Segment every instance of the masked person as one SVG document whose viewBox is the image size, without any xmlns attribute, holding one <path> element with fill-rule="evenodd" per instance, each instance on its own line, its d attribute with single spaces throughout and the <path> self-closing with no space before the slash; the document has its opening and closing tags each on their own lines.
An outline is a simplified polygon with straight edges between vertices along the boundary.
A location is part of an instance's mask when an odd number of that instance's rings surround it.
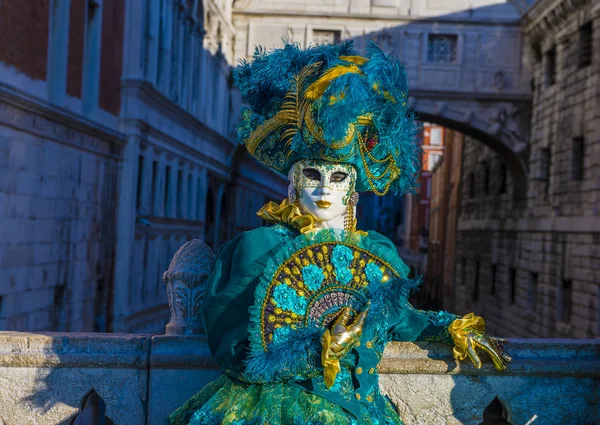
<svg viewBox="0 0 600 425">
<path fill-rule="evenodd" d="M 250 153 L 265 165 L 289 176 L 288 198 L 279 204 L 270 202 L 256 214 L 273 224 L 240 234 L 221 248 L 208 281 L 202 312 L 210 353 L 225 374 L 204 388 L 169 417 L 170 425 L 372 425 L 403 424 L 389 400 L 379 393 L 377 368 L 387 341 L 440 341 L 448 344 L 457 359 L 471 358 L 478 368 L 482 365 L 476 349 L 487 352 L 498 370 L 503 370 L 510 358 L 503 350 L 504 341 L 485 335 L 483 319 L 470 313 L 462 317 L 443 311 L 424 311 L 413 308 L 406 299 L 419 282 L 407 278 L 409 270 L 399 257 L 393 243 L 377 232 L 356 230 L 355 213 L 359 192 L 370 191 L 382 196 L 390 191 L 402 194 L 411 190 L 420 167 L 420 150 L 416 137 L 416 125 L 407 103 L 407 82 L 404 69 L 372 44 L 364 57 L 357 54 L 349 41 L 336 46 L 324 45 L 303 50 L 293 43 L 269 52 L 257 48 L 252 63 L 242 63 L 234 72 L 234 78 L 248 106 L 237 134 Z"/>
</svg>

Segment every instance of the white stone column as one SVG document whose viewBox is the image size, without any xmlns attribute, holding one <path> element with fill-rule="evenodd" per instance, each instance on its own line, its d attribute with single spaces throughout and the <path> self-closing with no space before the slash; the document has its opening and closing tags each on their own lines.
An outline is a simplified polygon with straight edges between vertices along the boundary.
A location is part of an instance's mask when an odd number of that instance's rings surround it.
<svg viewBox="0 0 600 425">
<path fill-rule="evenodd" d="M 147 229 L 137 226 L 134 238 L 131 260 L 131 280 L 128 286 L 128 300 L 136 300 L 137 296 L 137 302 L 141 301 L 140 289 L 144 280 L 144 275 L 145 245 L 147 237 Z"/>
<path fill-rule="evenodd" d="M 185 73 L 184 66 L 187 66 L 185 57 L 186 51 L 185 47 L 186 43 L 186 17 L 185 8 L 180 0 L 177 9 L 178 16 L 177 23 L 177 35 L 178 39 L 177 44 L 178 50 L 176 59 L 177 67 L 177 83 L 175 87 L 177 102 L 184 108 L 184 83 Z"/>
<path fill-rule="evenodd" d="M 198 100 L 199 72 L 201 60 L 200 51 L 199 47 L 201 47 L 201 40 L 198 36 L 198 23 L 194 21 L 190 26 L 190 31 L 188 35 L 190 38 L 190 52 L 191 60 L 190 71 L 188 74 L 188 91 L 187 89 L 188 99 L 187 108 L 194 116 L 197 114 Z"/>
<path fill-rule="evenodd" d="M 218 248 L 220 228 L 221 216 L 221 211 L 222 203 L 225 187 L 225 183 L 218 181 L 220 182 L 216 182 L 214 194 L 215 194 L 215 206 L 214 204 L 215 211 L 214 236 L 213 240 L 214 248 L 216 249 Z"/>
<path fill-rule="evenodd" d="M 203 40 L 204 34 L 199 24 L 198 26 L 196 35 L 197 45 L 197 53 L 199 62 L 198 65 L 198 73 L 196 78 L 195 105 L 194 115 L 199 119 L 202 120 L 202 114 L 205 108 L 206 109 L 203 97 L 205 92 L 204 81 L 204 76 L 206 72 L 205 67 L 205 53 Z"/>
<path fill-rule="evenodd" d="M 219 64 L 220 72 L 220 90 L 218 94 L 220 101 L 220 109 L 217 118 L 220 121 L 218 127 L 221 133 L 225 137 L 227 137 L 228 125 L 229 96 L 230 96 L 228 84 L 227 83 L 229 67 L 224 57 L 221 57 L 221 63 Z"/>
<path fill-rule="evenodd" d="M 154 153 L 158 158 L 157 174 L 155 177 L 156 180 L 155 191 L 153 198 L 153 208 L 152 215 L 159 217 L 163 217 L 165 214 L 164 203 L 164 199 L 166 187 L 165 177 L 166 161 L 166 157 L 164 152 L 158 152 L 158 151 Z"/>
<path fill-rule="evenodd" d="M 181 29 L 181 36 L 180 75 L 180 105 L 188 112 L 190 108 L 190 104 L 189 100 L 190 96 L 190 75 L 193 74 L 194 61 L 195 59 L 192 53 L 192 32 L 191 28 L 192 22 L 190 16 L 190 10 L 184 5 L 182 10 Z"/>
<path fill-rule="evenodd" d="M 115 260 L 114 271 L 114 305 L 113 332 L 126 332 L 125 321 L 130 312 L 130 300 L 128 296 L 128 291 L 131 281 L 132 248 L 134 239 L 136 211 L 135 213 L 136 195 L 137 169 L 140 141 L 140 137 L 136 135 L 130 135 L 123 149 L 123 160 L 119 183 L 117 211 Z"/>
<path fill-rule="evenodd" d="M 191 185 L 190 190 L 191 196 L 189 200 L 189 212 L 188 210 L 190 220 L 198 220 L 199 213 L 198 196 L 199 187 L 198 182 L 199 176 L 197 167 L 193 164 L 191 167 Z"/>
<path fill-rule="evenodd" d="M 167 192 L 167 199 L 166 206 L 164 214 L 165 217 L 174 218 L 176 217 L 176 210 L 177 188 L 177 169 L 178 171 L 177 163 L 172 155 L 167 155 L 167 166 L 170 166 L 170 175 L 168 176 L 168 180 L 165 181 L 165 189 Z M 165 178 L 167 179 L 167 175 Z"/>
<path fill-rule="evenodd" d="M 48 55 L 47 68 L 48 94 L 49 101 L 59 106 L 64 106 L 67 80 L 67 68 L 69 33 L 70 11 L 70 0 L 52 0 L 50 7 L 51 14 L 50 21 Z"/>
<path fill-rule="evenodd" d="M 164 303 L 157 299 L 159 291 L 159 286 L 162 282 L 162 273 L 167 270 L 162 270 L 160 258 L 160 245 L 162 240 L 156 232 L 149 235 L 149 245 L 147 266 L 150 270 L 148 274 L 148 280 L 145 284 L 146 290 L 148 293 L 150 299 L 150 303 L 152 306 Z"/>
<path fill-rule="evenodd" d="M 139 79 L 143 78 L 143 69 L 144 61 L 148 59 L 143 57 L 144 53 L 144 45 L 146 41 L 145 24 L 145 19 L 146 13 L 145 6 L 147 2 L 134 0 L 128 0 L 126 3 L 126 15 L 125 20 L 123 66 L 123 78 L 130 79 Z M 101 37 L 101 22 L 100 20 L 99 33 Z M 96 13 L 102 13 L 101 9 Z M 99 65 L 100 61 L 95 61 Z M 86 3 L 91 3 L 87 0 Z"/>
<path fill-rule="evenodd" d="M 208 173 L 206 168 L 202 168 L 200 171 L 201 180 L 200 180 L 199 203 L 199 219 L 206 223 L 207 210 L 206 212 L 207 206 L 207 202 L 206 202 L 208 191 Z"/>
<path fill-rule="evenodd" d="M 188 213 L 189 207 L 189 201 L 188 186 L 189 182 L 188 180 L 189 170 L 189 166 L 187 163 L 183 163 L 180 167 L 182 171 L 181 192 L 178 197 L 180 205 L 181 213 L 181 218 L 186 219 L 190 218 Z"/>
<path fill-rule="evenodd" d="M 143 151 L 142 155 L 144 159 L 143 162 L 142 172 L 140 184 L 141 185 L 140 192 L 140 205 L 138 213 L 144 216 L 152 215 L 152 207 L 151 202 L 152 192 L 152 172 L 154 156 L 153 155 L 153 148 L 144 143 L 140 146 Z"/>
<path fill-rule="evenodd" d="M 152 0 L 148 2 L 148 10 L 147 35 L 146 46 L 147 52 L 145 68 L 145 75 L 147 80 L 153 85 L 157 85 L 158 81 L 159 53 L 160 45 L 159 46 L 161 17 L 160 0 Z"/>
<path fill-rule="evenodd" d="M 214 74 L 212 71 L 212 56 L 205 46 L 203 53 L 204 62 L 203 60 L 202 85 L 202 98 L 201 103 L 202 107 L 201 116 L 201 120 L 205 125 L 209 125 L 210 121 L 212 106 L 213 108 L 212 102 L 213 80 Z"/>
<path fill-rule="evenodd" d="M 163 25 L 162 29 L 159 59 L 161 63 L 160 67 L 161 71 L 159 78 L 159 89 L 163 94 L 168 96 L 171 77 L 171 48 L 173 32 L 173 17 L 172 0 L 165 0 L 161 17 Z"/>
<path fill-rule="evenodd" d="M 83 114 L 87 117 L 93 118 L 99 109 L 100 64 L 102 39 L 102 22 L 103 8 L 101 0 L 95 0 L 95 6 L 86 1 L 85 43 L 83 63 L 82 96 Z M 93 7 L 93 11 L 89 8 Z M 127 49 L 127 43 L 125 45 Z"/>
</svg>

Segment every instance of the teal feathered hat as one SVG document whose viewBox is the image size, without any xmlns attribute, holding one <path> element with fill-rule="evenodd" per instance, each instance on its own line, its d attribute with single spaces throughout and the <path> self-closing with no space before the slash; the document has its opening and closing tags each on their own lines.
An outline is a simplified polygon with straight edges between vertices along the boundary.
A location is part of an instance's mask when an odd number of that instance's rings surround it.
<svg viewBox="0 0 600 425">
<path fill-rule="evenodd" d="M 381 196 L 389 191 L 404 193 L 411 190 L 420 167 L 421 150 L 416 140 L 417 126 L 408 105 L 408 84 L 404 68 L 397 62 L 391 60 L 374 44 L 370 45 L 365 56 L 360 56 L 353 48 L 351 40 L 337 45 L 320 45 L 303 50 L 296 44 L 286 43 L 283 48 L 267 51 L 260 47 L 256 48 L 251 62 L 242 61 L 234 71 L 234 79 L 249 107 L 243 111 L 243 121 L 238 130 L 238 138 L 257 159 L 274 170 L 287 174 L 293 163 L 301 159 L 314 159 L 353 164 L 357 171 L 356 191 L 371 191 Z"/>
</svg>

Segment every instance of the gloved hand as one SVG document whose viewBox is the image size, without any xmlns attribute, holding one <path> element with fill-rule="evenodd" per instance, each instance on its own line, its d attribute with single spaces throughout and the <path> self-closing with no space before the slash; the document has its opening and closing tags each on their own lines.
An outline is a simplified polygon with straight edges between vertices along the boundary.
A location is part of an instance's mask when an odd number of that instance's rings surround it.
<svg viewBox="0 0 600 425">
<path fill-rule="evenodd" d="M 369 303 L 363 311 L 359 313 L 354 321 L 351 325 L 347 324 L 350 318 L 350 307 L 343 308 L 330 328 L 325 331 L 321 338 L 322 350 L 321 358 L 324 371 L 324 380 L 328 389 L 334 384 L 336 376 L 340 371 L 340 359 L 344 357 L 360 339 L 365 318 L 369 309 Z"/>
<path fill-rule="evenodd" d="M 481 349 L 489 354 L 497 370 L 502 371 L 506 369 L 506 365 L 513 360 L 506 352 L 504 346 L 507 342 L 506 340 L 489 336 L 485 332 L 485 322 L 482 317 L 476 316 L 471 312 L 461 318 L 455 320 L 449 325 L 448 329 L 455 344 L 453 351 L 454 358 L 458 360 L 463 360 L 468 356 L 477 368 L 481 368 L 482 362 L 476 350 Z"/>
</svg>

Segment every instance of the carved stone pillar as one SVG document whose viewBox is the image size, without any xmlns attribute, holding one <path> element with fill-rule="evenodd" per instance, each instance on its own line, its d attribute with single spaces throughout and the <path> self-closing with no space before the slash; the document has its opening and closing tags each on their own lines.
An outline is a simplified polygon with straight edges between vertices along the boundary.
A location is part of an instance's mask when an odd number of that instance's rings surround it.
<svg viewBox="0 0 600 425">
<path fill-rule="evenodd" d="M 215 256 L 210 247 L 200 240 L 195 239 L 187 242 L 176 252 L 167 271 L 163 275 L 163 280 L 167 286 L 167 293 L 171 316 L 171 320 L 166 326 L 166 335 L 204 335 L 204 331 L 200 312 L 205 290 L 204 282 L 210 273 L 215 260 Z"/>
</svg>

